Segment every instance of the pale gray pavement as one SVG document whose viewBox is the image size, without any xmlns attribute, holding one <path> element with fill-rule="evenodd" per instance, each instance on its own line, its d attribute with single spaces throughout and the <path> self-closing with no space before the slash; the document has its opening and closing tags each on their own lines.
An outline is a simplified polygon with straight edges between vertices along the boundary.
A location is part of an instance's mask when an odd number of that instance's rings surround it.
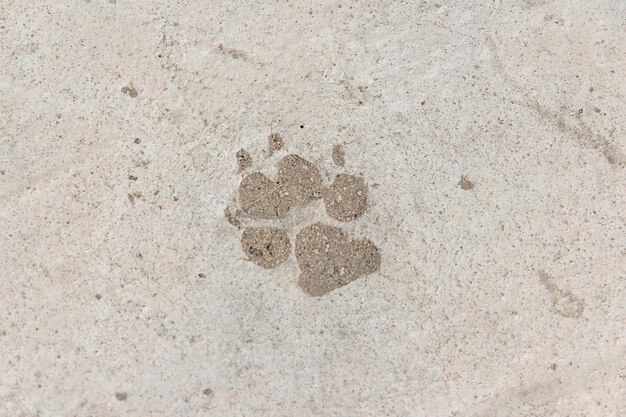
<svg viewBox="0 0 626 417">
<path fill-rule="evenodd" d="M 625 264 L 626 4 L 623 0 L 367 1 L 256 1 L 0 0 L 0 416 L 613 416 L 626 415 L 626 268 Z M 254 168 L 275 175 L 275 162 L 287 153 L 296 153 L 318 165 L 327 184 L 339 172 L 362 174 L 369 187 L 370 205 L 362 218 L 342 226 L 353 236 L 371 239 L 382 253 L 381 271 L 319 298 L 308 297 L 296 284 L 298 269 L 293 256 L 277 269 L 265 270 L 246 260 L 239 243 L 240 232 L 224 219 L 224 207 L 235 200 L 240 179 L 234 154 L 243 147 L 251 153 Z M 319 201 L 279 222 L 293 233 L 316 221 L 332 224 Z M 286 148 L 269 157 L 266 139 L 271 132 L 281 132 Z M 346 167 L 334 166 L 331 155 L 334 144 L 344 144 Z M 458 185 L 464 174 L 473 188 Z"/>
</svg>

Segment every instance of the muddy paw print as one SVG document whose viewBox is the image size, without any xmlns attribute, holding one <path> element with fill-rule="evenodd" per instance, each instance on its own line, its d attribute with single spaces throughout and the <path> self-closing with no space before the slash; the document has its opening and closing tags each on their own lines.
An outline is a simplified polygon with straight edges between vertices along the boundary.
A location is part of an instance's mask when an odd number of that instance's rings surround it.
<svg viewBox="0 0 626 417">
<path fill-rule="evenodd" d="M 331 185 L 325 187 L 318 168 L 310 162 L 295 154 L 288 154 L 279 160 L 277 177 L 273 180 L 260 172 L 245 173 L 239 187 L 237 209 L 225 208 L 226 219 L 233 225 L 243 230 L 241 237 L 242 249 L 250 261 L 263 268 L 274 268 L 286 262 L 293 248 L 300 271 L 298 284 L 306 294 L 313 296 L 321 296 L 379 270 L 381 259 L 380 252 L 369 239 L 352 239 L 339 227 L 317 222 L 300 228 L 295 235 L 295 249 L 289 236 L 293 231 L 278 227 L 245 225 L 257 221 L 279 220 L 287 217 L 291 211 L 308 205 L 316 200 L 322 199 L 328 216 L 340 222 L 357 220 L 367 208 L 368 189 L 362 177 L 345 174 L 337 175 Z M 236 154 L 240 172 L 246 171 L 252 165 L 250 155 L 243 149 Z M 283 141 L 279 135 L 273 134 L 268 138 L 268 150 L 269 156 L 283 147 Z M 333 159 L 337 165 L 343 166 L 343 150 L 336 146 L 333 151 Z M 341 164 L 337 163 L 336 153 L 341 150 Z"/>
</svg>

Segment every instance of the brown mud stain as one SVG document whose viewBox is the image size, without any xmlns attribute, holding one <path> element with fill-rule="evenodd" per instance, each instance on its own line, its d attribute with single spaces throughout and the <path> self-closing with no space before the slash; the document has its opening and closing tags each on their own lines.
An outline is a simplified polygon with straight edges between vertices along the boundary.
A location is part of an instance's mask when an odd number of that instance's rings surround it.
<svg viewBox="0 0 626 417">
<path fill-rule="evenodd" d="M 341 228 L 327 225 L 321 223 L 317 223 L 303 229 L 297 234 L 295 248 L 296 257 L 301 273 L 299 279 L 299 285 L 306 294 L 313 296 L 322 296 L 359 278 L 378 271 L 380 267 L 381 256 L 376 246 L 370 241 L 366 239 L 358 240 L 351 240 Z"/>
<path fill-rule="evenodd" d="M 234 59 L 238 59 L 247 60 L 247 54 L 243 51 L 235 48 L 227 47 L 220 43 L 218 46 L 218 50 L 219 50 L 226 55 L 229 56 Z"/>
<path fill-rule="evenodd" d="M 282 218 L 286 216 L 290 209 L 290 205 L 282 185 L 272 181 L 259 171 L 246 176 L 241 182 L 239 190 L 239 199 L 240 205 L 244 213 L 253 218 L 258 219 L 273 219 Z"/>
<path fill-rule="evenodd" d="M 551 295 L 552 299 L 553 308 L 556 313 L 564 317 L 571 318 L 580 318 L 584 311 L 585 305 L 583 300 L 575 296 L 571 291 L 560 289 L 556 284 L 555 279 L 543 270 L 538 270 L 538 274 L 541 282 Z"/>
<path fill-rule="evenodd" d="M 462 178 L 461 179 L 458 184 L 463 190 L 470 190 L 474 188 L 474 184 L 464 175 L 460 177 Z"/>
<path fill-rule="evenodd" d="M 274 182 L 259 172 L 249 174 L 242 180 L 239 190 L 239 199 L 242 210 L 250 217 L 260 219 L 271 219 L 284 218 L 292 208 L 303 206 L 314 200 L 321 198 L 323 187 L 321 177 L 317 168 L 311 163 L 296 155 L 290 154 L 281 159 L 278 164 L 278 181 Z"/>
<path fill-rule="evenodd" d="M 343 146 L 339 144 L 337 144 L 333 146 L 332 153 L 332 158 L 334 163 L 338 166 L 344 166 L 345 164 L 345 152 Z"/>
<path fill-rule="evenodd" d="M 241 223 L 237 217 L 235 213 L 234 214 L 228 206 L 224 210 L 224 215 L 228 222 L 232 225 L 236 227 L 240 227 Z"/>
<path fill-rule="evenodd" d="M 138 96 L 138 93 L 136 89 L 131 85 L 127 86 L 125 86 L 121 88 L 121 92 L 127 95 L 132 98 L 134 98 Z"/>
<path fill-rule="evenodd" d="M 270 155 L 271 155 L 275 152 L 283 148 L 284 144 L 282 137 L 279 133 L 273 133 L 269 135 L 268 140 L 268 150 Z"/>
<path fill-rule="evenodd" d="M 368 189 L 363 178 L 346 174 L 340 174 L 335 179 L 331 186 L 324 191 L 324 201 L 327 214 L 334 219 L 341 221 L 350 221 L 356 219 L 362 215 L 367 207 L 367 199 Z"/>
<path fill-rule="evenodd" d="M 257 228 L 248 228 L 244 230 L 241 239 L 241 243 L 243 250 L 252 262 L 261 267 L 268 269 L 276 267 L 286 261 L 291 250 L 291 243 L 285 230 L 276 228 L 262 227 Z"/>
<path fill-rule="evenodd" d="M 318 168 L 308 161 L 295 154 L 289 154 L 280 160 L 278 164 L 278 183 L 282 186 L 289 201 L 291 207 L 298 207 L 306 205 L 315 200 L 321 198 L 323 189 L 322 180 Z"/>
<path fill-rule="evenodd" d="M 241 149 L 236 153 L 236 157 L 239 171 L 243 171 L 252 166 L 252 159 L 250 155 L 246 150 L 242 149 Z"/>
</svg>

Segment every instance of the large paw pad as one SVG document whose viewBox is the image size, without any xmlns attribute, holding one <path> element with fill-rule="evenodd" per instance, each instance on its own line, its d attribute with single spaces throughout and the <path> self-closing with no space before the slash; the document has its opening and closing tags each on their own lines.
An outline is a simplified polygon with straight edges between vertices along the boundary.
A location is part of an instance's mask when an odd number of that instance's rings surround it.
<svg viewBox="0 0 626 417">
<path fill-rule="evenodd" d="M 378 250 L 370 240 L 350 240 L 346 234 L 340 228 L 319 223 L 304 228 L 296 237 L 295 254 L 301 273 L 299 280 L 300 287 L 308 294 L 314 296 L 320 296 L 345 285 L 361 277 L 379 270 L 381 257 Z"/>
</svg>

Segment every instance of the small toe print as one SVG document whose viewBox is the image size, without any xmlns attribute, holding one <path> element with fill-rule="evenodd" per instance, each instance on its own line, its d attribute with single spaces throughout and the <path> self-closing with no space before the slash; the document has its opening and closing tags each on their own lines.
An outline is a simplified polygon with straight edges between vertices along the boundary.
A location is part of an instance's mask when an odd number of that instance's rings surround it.
<svg viewBox="0 0 626 417">
<path fill-rule="evenodd" d="M 327 214 L 334 219 L 341 221 L 350 221 L 358 218 L 363 214 L 367 206 L 367 198 L 368 190 L 363 178 L 345 174 L 339 174 L 336 178 L 332 185 L 324 191 L 324 201 Z"/>
<path fill-rule="evenodd" d="M 242 248 L 250 260 L 259 266 L 268 269 L 277 267 L 288 259 L 291 248 L 291 244 L 289 239 L 285 230 L 276 228 L 271 228 L 262 227 L 258 228 L 248 228 L 244 230 L 241 239 Z"/>
<path fill-rule="evenodd" d="M 273 133 L 269 135 L 268 140 L 268 150 L 270 155 L 271 155 L 275 152 L 283 148 L 283 141 L 282 136 L 278 133 Z"/>
<path fill-rule="evenodd" d="M 344 166 L 345 164 L 345 152 L 342 146 L 338 144 L 333 146 L 332 155 L 333 162 L 338 166 Z"/>
<path fill-rule="evenodd" d="M 236 153 L 238 168 L 240 172 L 245 170 L 250 167 L 251 167 L 252 163 L 252 160 L 249 153 L 246 150 L 242 149 Z"/>
<path fill-rule="evenodd" d="M 237 217 L 235 213 L 234 214 L 228 206 L 224 210 L 224 215 L 227 221 L 232 225 L 236 227 L 242 226 L 240 221 Z M 131 196 L 130 193 L 129 196 Z"/>
</svg>

